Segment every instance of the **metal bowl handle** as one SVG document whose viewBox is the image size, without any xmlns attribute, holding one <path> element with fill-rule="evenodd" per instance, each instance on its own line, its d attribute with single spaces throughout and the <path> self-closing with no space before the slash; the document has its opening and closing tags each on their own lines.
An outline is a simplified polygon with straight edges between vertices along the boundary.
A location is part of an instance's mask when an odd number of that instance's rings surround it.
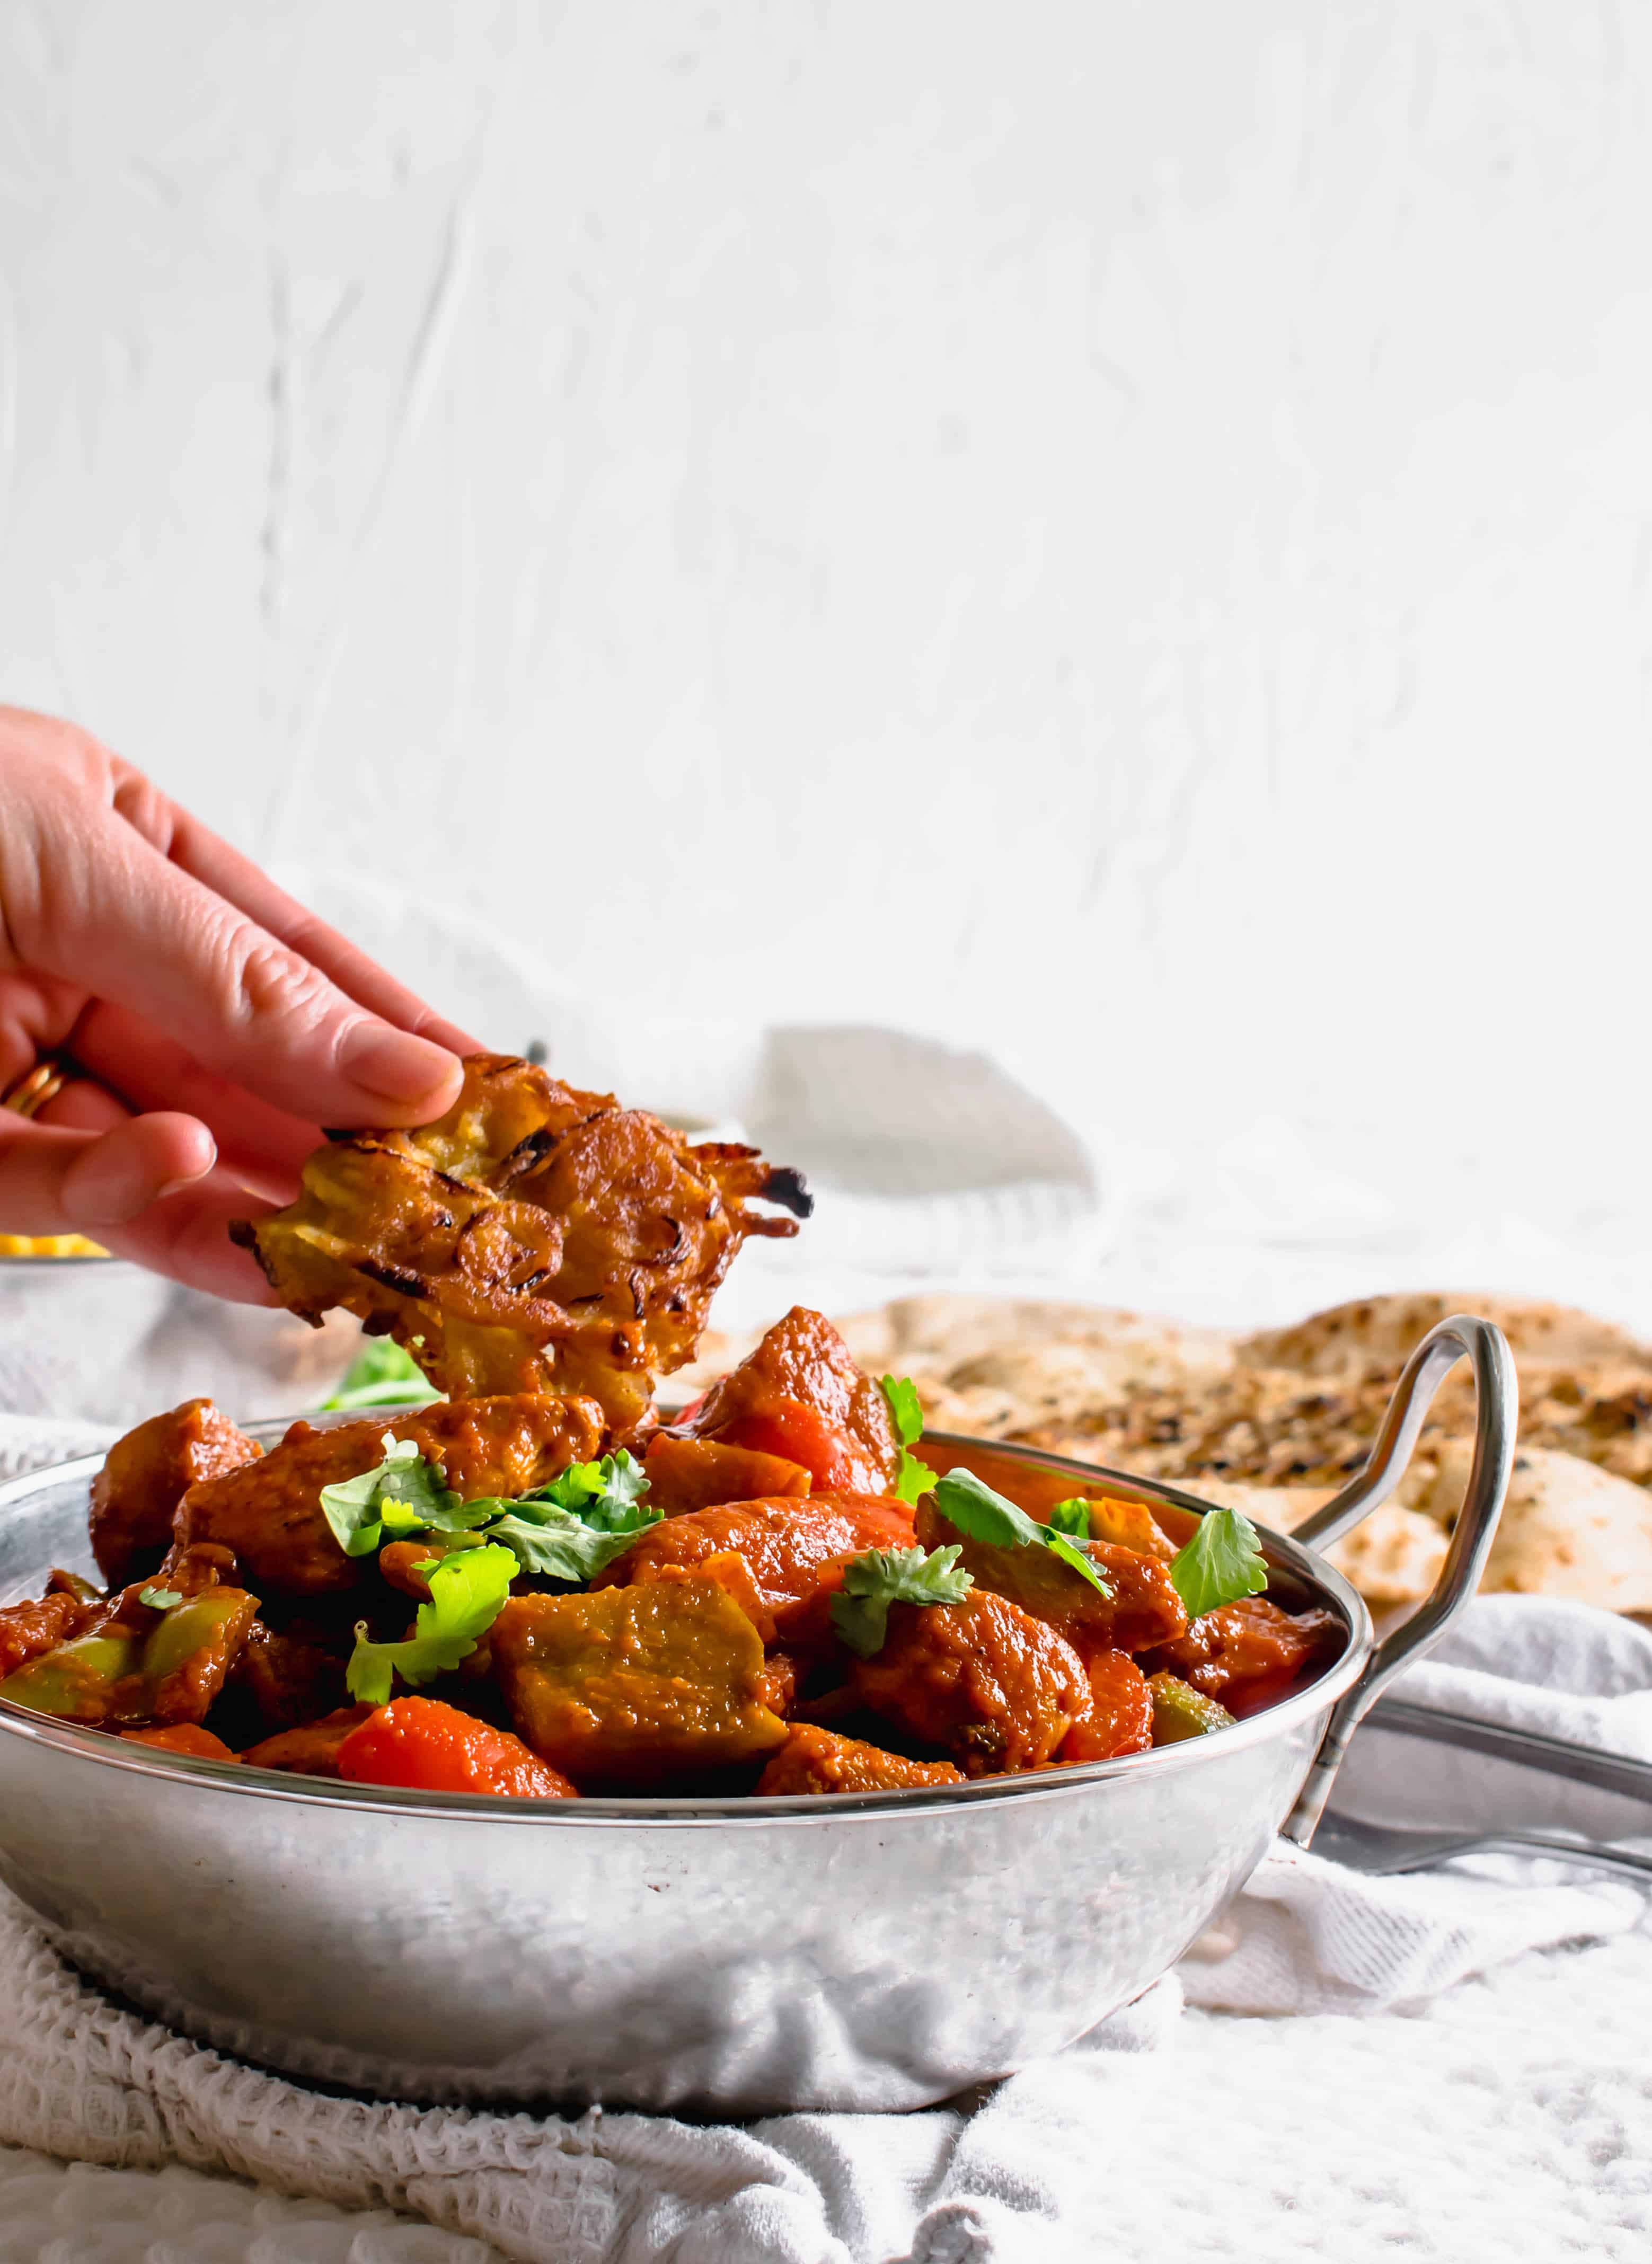
<svg viewBox="0 0 1652 2264">
<path fill-rule="evenodd" d="M 1512 1355 L 1499 1329 L 1471 1316 L 1453 1316 L 1438 1324 L 1414 1350 L 1400 1377 L 1370 1455 L 1360 1473 L 1334 1498 L 1293 1530 L 1293 1539 L 1311 1548 L 1329 1546 L 1393 1492 L 1409 1461 L 1431 1401 L 1446 1375 L 1465 1356 L 1473 1363 L 1476 1397 L 1476 1428 L 1471 1473 L 1445 1563 L 1429 1598 L 1376 1648 L 1361 1678 L 1334 1709 L 1301 1793 L 1281 1834 L 1304 1848 L 1310 1844 L 1351 1737 L 1367 1709 L 1400 1671 L 1431 1647 L 1476 1590 L 1490 1549 L 1512 1469 L 1518 1423 L 1518 1386 Z"/>
</svg>

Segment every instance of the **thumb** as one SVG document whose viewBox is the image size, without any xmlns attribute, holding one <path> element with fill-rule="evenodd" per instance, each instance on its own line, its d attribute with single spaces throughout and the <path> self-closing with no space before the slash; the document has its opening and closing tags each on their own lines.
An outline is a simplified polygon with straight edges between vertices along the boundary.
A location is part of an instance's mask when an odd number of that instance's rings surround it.
<svg viewBox="0 0 1652 2264">
<path fill-rule="evenodd" d="M 302 1121 L 344 1125 L 426 1122 L 453 1103 L 463 1081 L 459 1058 L 444 1048 L 398 1027 L 348 998 L 314 965 L 179 867 L 112 814 L 78 806 L 76 826 L 56 829 L 41 845 L 42 878 L 32 919 L 12 921 L 14 940 L 31 965 L 140 1014 L 178 1041 L 197 1061 Z"/>
</svg>

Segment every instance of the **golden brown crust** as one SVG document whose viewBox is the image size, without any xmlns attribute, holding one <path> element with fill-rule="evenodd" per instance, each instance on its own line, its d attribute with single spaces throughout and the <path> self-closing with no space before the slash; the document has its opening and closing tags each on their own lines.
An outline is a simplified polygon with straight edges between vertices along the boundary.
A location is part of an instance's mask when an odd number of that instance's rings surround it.
<svg viewBox="0 0 1652 2264">
<path fill-rule="evenodd" d="M 339 1134 L 307 1163 L 300 1200 L 287 1209 L 232 1230 L 256 1254 L 284 1305 L 310 1320 L 342 1305 L 411 1350 L 432 1381 L 455 1398 L 504 1392 L 590 1393 L 619 1430 L 635 1425 L 649 1406 L 655 1377 L 690 1360 L 712 1296 L 746 1236 L 793 1234 L 796 1221 L 750 1208 L 761 1197 L 808 1211 L 801 1179 L 736 1145 L 692 1145 L 655 1117 L 566 1085 L 514 1056 L 470 1056 L 460 1101 L 438 1123 L 417 1129 Z"/>
</svg>

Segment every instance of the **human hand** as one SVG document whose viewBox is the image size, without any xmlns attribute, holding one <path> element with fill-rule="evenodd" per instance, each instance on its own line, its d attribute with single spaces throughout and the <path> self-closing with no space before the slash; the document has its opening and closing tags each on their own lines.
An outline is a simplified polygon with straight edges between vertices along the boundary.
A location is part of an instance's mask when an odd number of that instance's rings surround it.
<svg viewBox="0 0 1652 2264">
<path fill-rule="evenodd" d="M 8 1091 L 42 1055 L 62 1050 L 89 1074 L 68 1085 L 30 1121 L 0 1109 L 0 1232 L 89 1235 L 112 1252 L 216 1294 L 250 1303 L 273 1302 L 253 1259 L 227 1240 L 229 1219 L 293 1197 L 303 1158 L 321 1142 L 320 1127 L 427 1123 L 453 1102 L 472 1040 L 435 1013 L 126 764 L 71 724 L 0 706 L 0 1092 Z"/>
</svg>

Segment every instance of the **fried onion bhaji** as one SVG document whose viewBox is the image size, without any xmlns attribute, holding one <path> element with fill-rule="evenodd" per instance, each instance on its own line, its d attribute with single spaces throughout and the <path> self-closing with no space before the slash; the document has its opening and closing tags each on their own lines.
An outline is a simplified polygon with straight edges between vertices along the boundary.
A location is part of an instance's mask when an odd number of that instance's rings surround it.
<svg viewBox="0 0 1652 2264">
<path fill-rule="evenodd" d="M 174 1513 L 188 1487 L 258 1460 L 263 1451 L 206 1398 L 195 1398 L 138 1425 L 112 1445 L 90 1491 L 90 1529 L 92 1554 L 110 1586 L 124 1585 L 159 1565 L 171 1542 Z"/>
<path fill-rule="evenodd" d="M 503 1395 L 439 1404 L 394 1417 L 363 1419 L 322 1431 L 299 1421 L 263 1460 L 192 1487 L 178 1508 L 175 1530 L 180 1542 L 214 1541 L 234 1550 L 262 1593 L 290 1597 L 346 1591 L 372 1578 L 373 1560 L 346 1556 L 327 1520 L 319 1498 L 322 1488 L 373 1469 L 382 1459 L 384 1435 L 415 1441 L 421 1455 L 442 1469 L 447 1487 L 467 1499 L 523 1494 L 595 1454 L 602 1434 L 601 1410 L 591 1400 Z"/>
<path fill-rule="evenodd" d="M 768 1332 L 744 1361 L 720 1382 L 665 1435 L 737 1446 L 806 1468 L 815 1490 L 879 1495 L 891 1488 L 900 1466 L 901 1447 L 881 1386 L 860 1370 L 840 1335 L 823 1315 L 796 1306 Z"/>
<path fill-rule="evenodd" d="M 958 1604 L 926 1607 L 897 1602 L 889 1608 L 888 1636 L 879 1654 L 855 1661 L 848 1687 L 850 1697 L 915 1742 L 941 1751 L 970 1776 L 1032 1769 L 1050 1760 L 1075 1724 L 1089 1717 L 1094 1702 L 1081 1659 L 1059 1633 L 1005 1598 L 977 1587 Z"/>
<path fill-rule="evenodd" d="M 753 1149 L 730 1144 L 692 1145 L 655 1116 L 569 1086 L 515 1056 L 469 1056 L 460 1099 L 444 1118 L 419 1129 L 333 1133 L 305 1165 L 301 1196 L 287 1209 L 232 1227 L 232 1237 L 254 1252 L 284 1306 L 317 1325 L 326 1310 L 342 1305 L 409 1350 L 433 1382 L 454 1398 L 512 1392 L 585 1394 L 598 1401 L 615 1432 L 634 1427 L 650 1410 L 655 1379 L 691 1360 L 713 1295 L 747 1236 L 790 1236 L 813 1207 L 798 1173 L 765 1164 Z M 761 1199 L 796 1214 L 782 1217 L 750 1208 Z"/>
</svg>

